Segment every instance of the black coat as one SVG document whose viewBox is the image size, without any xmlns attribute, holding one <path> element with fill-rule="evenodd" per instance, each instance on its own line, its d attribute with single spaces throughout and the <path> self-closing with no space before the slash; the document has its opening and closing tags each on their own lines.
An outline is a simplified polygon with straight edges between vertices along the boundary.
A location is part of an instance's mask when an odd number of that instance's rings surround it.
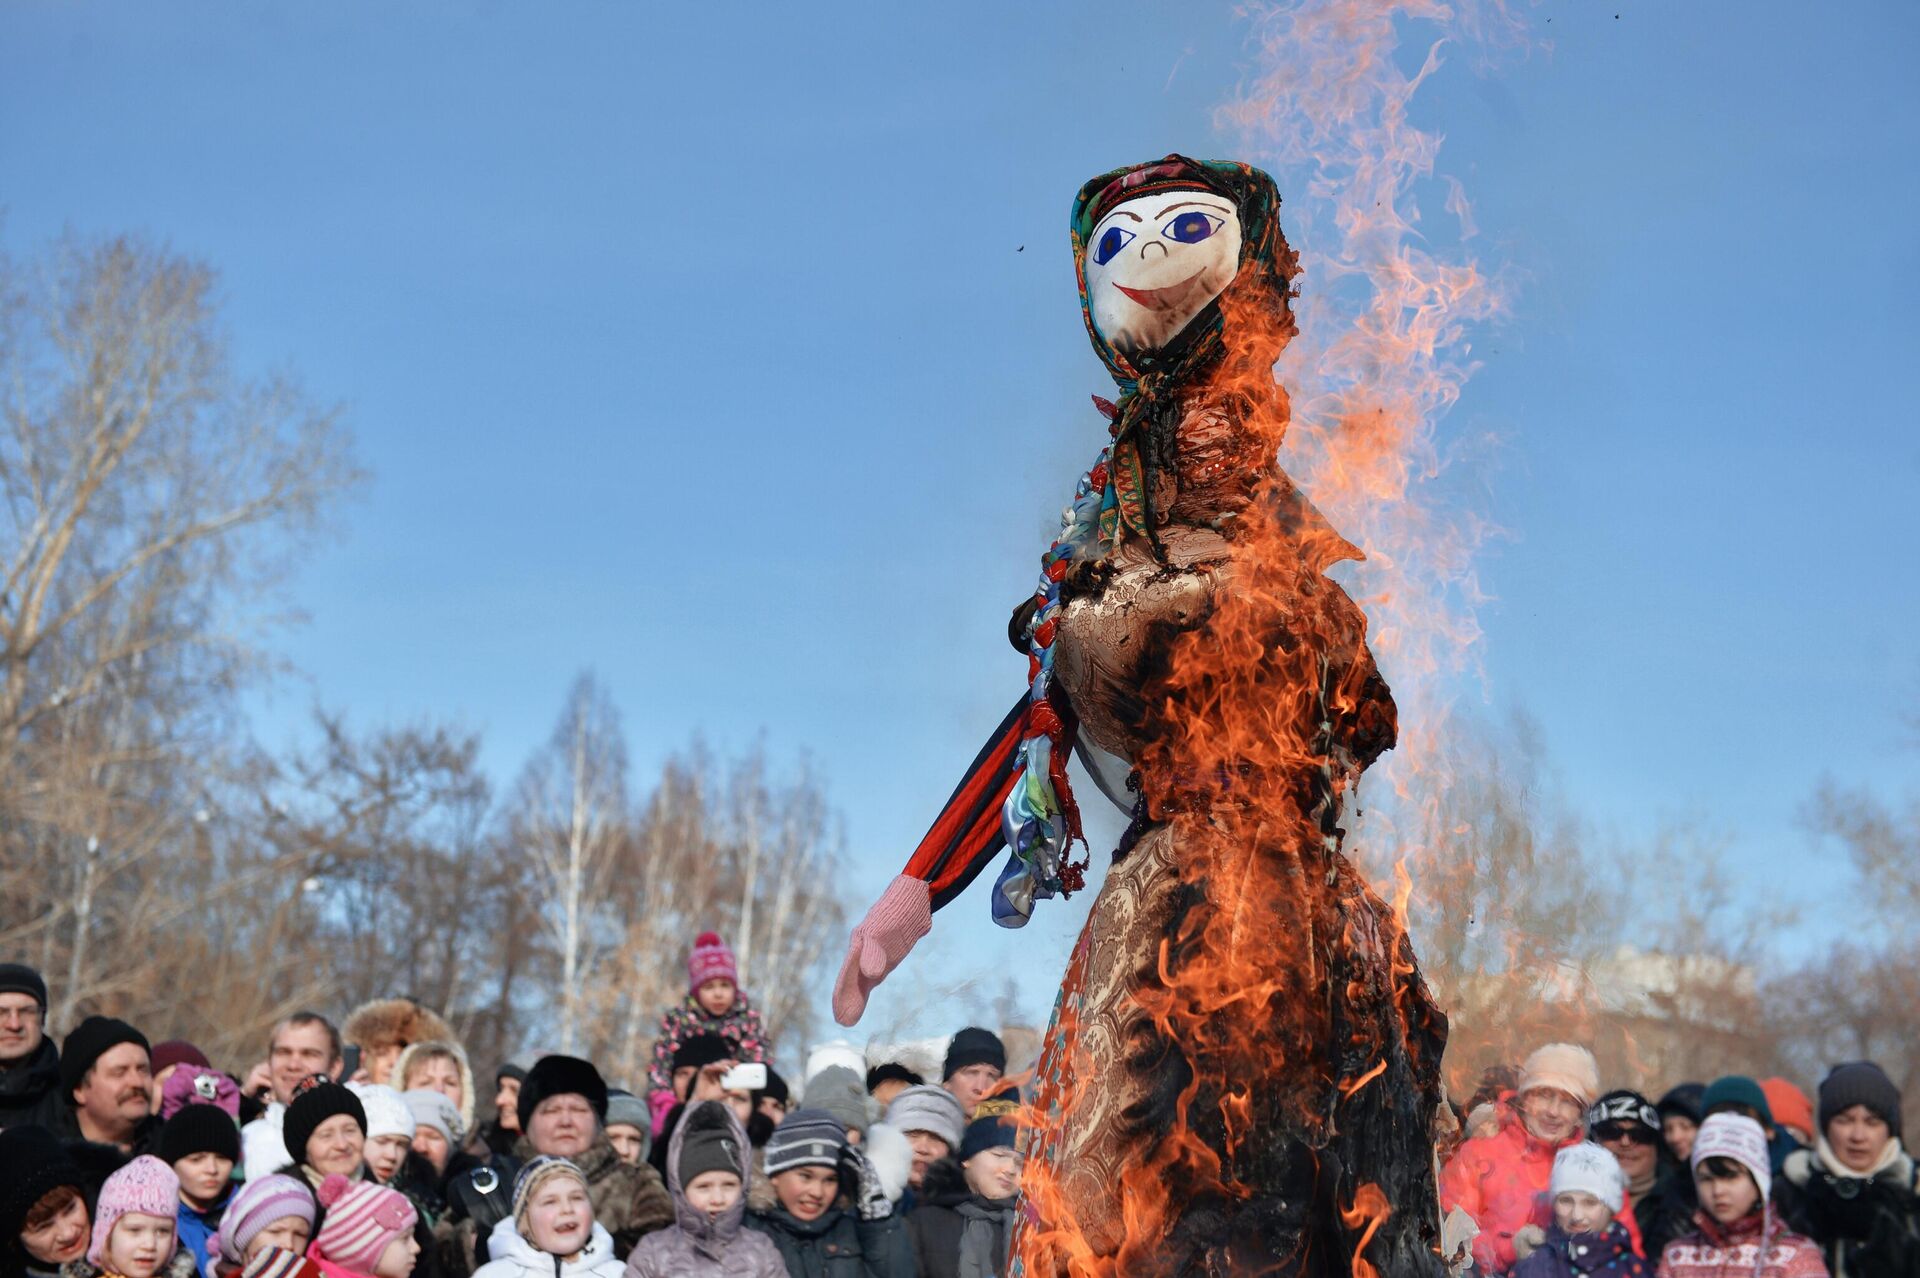
<svg viewBox="0 0 1920 1278">
<path fill-rule="evenodd" d="M 1633 1211 L 1642 1241 L 1643 1253 L 1650 1270 L 1657 1267 L 1666 1245 L 1692 1230 L 1697 1201 L 1690 1175 L 1680 1168 L 1663 1169 L 1652 1190 L 1634 1206 Z"/>
<path fill-rule="evenodd" d="M 774 1243 L 791 1278 L 916 1278 L 916 1269 L 905 1226 L 896 1213 L 877 1221 L 862 1220 L 854 1213 L 835 1206 L 812 1222 L 801 1222 L 779 1206 L 765 1212 L 749 1211 L 745 1225 L 767 1235 Z"/>
<path fill-rule="evenodd" d="M 21 1065 L 0 1071 L 0 1130 L 16 1126 L 38 1125 L 53 1131 L 65 1108 L 59 1090 L 59 1052 L 51 1038 L 44 1038 L 36 1052 Z"/>
<path fill-rule="evenodd" d="M 1835 1175 L 1814 1150 L 1800 1150 L 1788 1158 L 1782 1176 L 1798 1193 L 1790 1223 L 1819 1245 L 1833 1278 L 1920 1278 L 1920 1196 L 1914 1161 L 1904 1154 L 1874 1179 Z"/>
<path fill-rule="evenodd" d="M 908 1217 L 908 1231 L 913 1254 L 921 1278 L 957 1278 L 966 1221 L 960 1210 L 966 1203 L 990 1212 L 1005 1210 L 1008 1201 L 992 1202 L 972 1192 L 967 1185 L 964 1172 L 953 1158 L 943 1158 L 929 1165 L 918 1196 L 918 1203 Z M 1003 1235 L 994 1259 L 994 1273 L 1004 1274 L 1007 1260 L 1004 1250 L 1008 1239 Z"/>
</svg>

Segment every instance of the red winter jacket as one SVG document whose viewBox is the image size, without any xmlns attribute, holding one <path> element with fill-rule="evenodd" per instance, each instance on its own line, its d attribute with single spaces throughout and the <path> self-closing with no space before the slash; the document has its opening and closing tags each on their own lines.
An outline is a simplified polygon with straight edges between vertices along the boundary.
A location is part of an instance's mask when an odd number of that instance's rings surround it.
<svg viewBox="0 0 1920 1278">
<path fill-rule="evenodd" d="M 1811 1240 L 1788 1231 L 1781 1220 L 1766 1218 L 1767 1237 L 1762 1258 L 1762 1213 L 1758 1211 L 1728 1226 L 1721 1226 L 1703 1211 L 1695 1215 L 1695 1230 L 1668 1244 L 1658 1266 L 1658 1278 L 1830 1278 L 1820 1250 Z"/>
<path fill-rule="evenodd" d="M 1475 1220 L 1480 1230 L 1472 1245 L 1474 1259 L 1489 1273 L 1506 1274 L 1517 1261 L 1512 1236 L 1533 1218 L 1537 1198 L 1549 1189 L 1556 1150 L 1583 1138 L 1579 1132 L 1558 1145 L 1549 1145 L 1530 1136 L 1516 1111 L 1504 1107 L 1498 1132 L 1464 1142 L 1440 1176 L 1439 1195 L 1443 1212 L 1459 1207 Z"/>
</svg>

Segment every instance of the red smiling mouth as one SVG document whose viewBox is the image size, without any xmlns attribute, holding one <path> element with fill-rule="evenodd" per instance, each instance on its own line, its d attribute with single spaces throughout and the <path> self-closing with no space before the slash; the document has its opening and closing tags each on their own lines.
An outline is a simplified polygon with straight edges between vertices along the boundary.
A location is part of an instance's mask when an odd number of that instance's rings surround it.
<svg viewBox="0 0 1920 1278">
<path fill-rule="evenodd" d="M 1207 291 L 1202 279 L 1205 274 L 1204 270 L 1184 280 L 1166 287 L 1154 289 L 1133 289 L 1115 282 L 1113 286 L 1134 302 L 1150 310 L 1169 310 L 1178 308 L 1199 294 Z"/>
</svg>

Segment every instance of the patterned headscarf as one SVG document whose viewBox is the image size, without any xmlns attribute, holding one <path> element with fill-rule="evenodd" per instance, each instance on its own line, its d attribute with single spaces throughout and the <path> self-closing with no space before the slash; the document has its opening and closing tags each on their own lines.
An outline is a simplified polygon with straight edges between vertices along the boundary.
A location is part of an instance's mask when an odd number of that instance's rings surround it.
<svg viewBox="0 0 1920 1278">
<path fill-rule="evenodd" d="M 1224 368 L 1269 370 L 1294 330 L 1289 301 L 1298 260 L 1278 226 L 1280 198 L 1272 177 L 1243 163 L 1199 161 L 1172 154 L 1162 160 L 1103 173 L 1082 186 L 1072 210 L 1072 240 L 1082 313 L 1095 349 L 1120 388 L 1117 403 L 1094 397 L 1111 424 L 1113 441 L 1079 483 L 1059 537 L 1044 555 L 1028 630 L 1029 692 L 1018 774 L 1002 808 L 1002 833 L 1013 853 L 995 885 L 992 907 L 997 924 L 1023 927 L 1035 901 L 1080 888 L 1086 868 L 1067 859 L 1072 841 L 1081 838 L 1081 824 L 1065 769 L 1074 731 L 1071 707 L 1052 694 L 1051 679 L 1062 584 L 1072 563 L 1104 560 L 1129 534 L 1143 538 L 1161 558 L 1151 494 L 1156 470 L 1171 465 L 1182 397 Z M 1243 227 L 1240 266 L 1232 282 L 1162 349 L 1127 357 L 1103 340 L 1094 324 L 1085 263 L 1093 231 L 1114 204 L 1159 190 L 1203 190 L 1233 202 Z M 1235 315 L 1259 315 L 1258 323 L 1230 324 Z"/>
</svg>

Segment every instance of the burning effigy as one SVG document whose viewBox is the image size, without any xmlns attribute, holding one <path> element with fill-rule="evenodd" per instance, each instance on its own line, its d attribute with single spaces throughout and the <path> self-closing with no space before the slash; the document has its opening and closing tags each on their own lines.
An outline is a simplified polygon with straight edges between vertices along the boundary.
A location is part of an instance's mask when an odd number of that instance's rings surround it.
<svg viewBox="0 0 1920 1278">
<path fill-rule="evenodd" d="M 1028 1159 L 1010 1272 L 1031 1275 L 1441 1274 L 1432 1135 L 1446 1025 L 1418 972 L 1401 911 L 1378 896 L 1343 855 L 1342 803 L 1362 771 L 1395 742 L 1395 705 L 1366 644 L 1366 616 L 1325 570 L 1358 555 L 1282 472 L 1277 457 L 1291 413 L 1273 366 L 1296 329 L 1291 302 L 1298 262 L 1281 229 L 1276 184 L 1255 167 L 1174 156 L 1092 178 L 1073 202 L 1072 240 L 1084 322 L 1120 393 L 1097 401 L 1112 440 L 1078 484 L 1033 596 L 1016 610 L 1009 633 L 1028 657 L 1029 685 L 981 752 L 907 865 L 857 928 L 835 992 L 835 1016 L 852 1025 L 873 989 L 931 926 L 931 916 L 1007 850 L 991 896 L 995 921 L 1018 927 L 1039 902 L 1083 886 L 1079 809 L 1065 767 L 1071 753 L 1132 817 L 1069 962 L 1023 1120 Z"/>
</svg>

